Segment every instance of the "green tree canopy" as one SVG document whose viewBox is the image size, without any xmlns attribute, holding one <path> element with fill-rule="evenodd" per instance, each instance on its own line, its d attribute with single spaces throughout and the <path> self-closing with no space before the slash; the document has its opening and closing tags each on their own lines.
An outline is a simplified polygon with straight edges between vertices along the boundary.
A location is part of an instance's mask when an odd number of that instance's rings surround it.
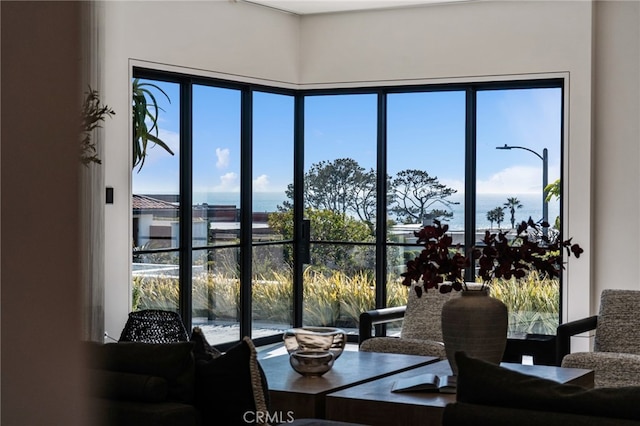
<svg viewBox="0 0 640 426">
<path fill-rule="evenodd" d="M 431 209 L 436 203 L 447 208 L 460 203 L 447 199 L 458 191 L 440 183 L 437 177 L 432 177 L 425 171 L 413 169 L 408 169 L 399 172 L 391 182 L 391 187 L 394 197 L 394 204 L 390 211 L 396 215 L 399 221 L 406 223 L 422 223 L 426 215 L 429 213 L 432 219 L 437 219 L 444 216 L 451 217 L 446 210 L 438 209 Z"/>
<path fill-rule="evenodd" d="M 305 206 L 311 208 L 319 210 L 329 210 L 341 214 L 353 215 L 368 224 L 372 231 L 375 220 L 376 204 L 376 175 L 373 169 L 367 171 L 354 160 L 349 158 L 340 158 L 333 161 L 322 161 L 313 164 L 304 176 L 304 196 Z M 293 185 L 289 184 L 286 193 L 288 199 L 293 200 Z M 290 201 L 284 201 L 282 210 L 289 210 L 292 206 Z"/>
<path fill-rule="evenodd" d="M 362 221 L 334 211 L 325 209 L 321 210 L 309 208 L 305 210 L 305 218 L 310 219 L 311 231 L 311 241 L 334 242 L 372 242 L 373 238 L 367 224 Z M 312 264 L 341 269 L 347 271 L 353 271 L 363 265 L 362 259 L 358 259 L 353 252 L 354 248 L 348 245 L 336 244 L 312 244 L 311 253 Z M 268 219 L 269 227 L 282 235 L 283 239 L 293 239 L 293 213 L 292 209 L 269 214 Z M 285 259 L 289 264 L 293 265 L 292 247 L 285 245 Z"/>
</svg>

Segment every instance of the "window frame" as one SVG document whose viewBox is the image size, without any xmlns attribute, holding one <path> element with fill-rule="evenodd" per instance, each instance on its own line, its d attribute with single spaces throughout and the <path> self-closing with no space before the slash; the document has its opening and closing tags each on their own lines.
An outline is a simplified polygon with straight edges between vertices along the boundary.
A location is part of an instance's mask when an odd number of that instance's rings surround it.
<svg viewBox="0 0 640 426">
<path fill-rule="evenodd" d="M 389 94 L 421 92 L 465 91 L 465 187 L 464 202 L 465 252 L 475 245 L 476 215 L 476 167 L 477 93 L 488 90 L 559 88 L 561 92 L 560 176 L 564 176 L 564 121 L 565 79 L 557 77 L 544 77 L 537 79 L 479 82 L 468 82 L 369 87 L 308 89 L 298 90 L 198 76 L 134 66 L 132 77 L 180 84 L 180 206 L 192 206 L 192 118 L 193 85 L 200 85 L 234 89 L 241 92 L 240 241 L 238 245 L 214 246 L 209 249 L 240 247 L 240 336 L 251 335 L 252 328 L 251 287 L 252 247 L 292 242 L 294 252 L 292 326 L 301 326 L 303 322 L 302 280 L 305 245 L 316 241 L 304 241 L 303 219 L 304 215 L 303 191 L 304 172 L 304 104 L 307 97 L 327 95 L 372 94 L 377 95 L 377 120 L 376 127 L 377 141 L 376 166 L 377 200 L 386 200 L 387 186 L 387 102 Z M 294 201 L 293 206 L 294 228 L 293 239 L 274 242 L 253 242 L 252 237 L 252 95 L 253 91 L 293 96 L 294 101 L 293 162 Z M 179 248 L 161 251 L 179 252 L 179 272 L 180 297 L 179 312 L 185 324 L 190 327 L 192 323 L 192 252 L 201 247 L 192 247 L 192 208 L 180 208 L 180 241 Z M 387 304 L 387 248 L 394 246 L 408 246 L 403 244 L 387 242 L 387 202 L 378 202 L 376 209 L 376 237 L 374 243 L 339 243 L 351 245 L 375 246 L 376 260 L 375 308 L 383 308 Z M 273 343 L 281 339 L 279 335 L 255 339 L 257 345 Z M 563 288 L 560 284 L 559 319 L 562 318 Z M 466 280 L 473 280 L 473 268 L 467 268 Z M 224 350 L 236 342 L 230 342 L 218 346 Z M 563 216 L 563 203 L 560 199 L 560 216 Z M 135 254 L 154 253 L 158 251 L 150 250 Z M 350 340 L 356 340 L 358 336 L 350 336 Z"/>
</svg>

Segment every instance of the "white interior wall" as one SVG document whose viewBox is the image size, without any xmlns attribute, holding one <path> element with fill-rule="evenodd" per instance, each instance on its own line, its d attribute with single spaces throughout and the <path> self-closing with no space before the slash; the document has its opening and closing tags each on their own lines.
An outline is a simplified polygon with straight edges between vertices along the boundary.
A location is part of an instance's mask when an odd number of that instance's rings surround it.
<svg viewBox="0 0 640 426">
<path fill-rule="evenodd" d="M 566 320 L 591 314 L 601 287 L 618 287 L 621 280 L 638 289 L 639 267 L 619 264 L 620 258 L 612 254 L 596 261 L 594 242 L 599 242 L 597 253 L 619 251 L 619 244 L 609 232 L 630 223 L 634 237 L 638 232 L 639 205 L 636 197 L 628 197 L 610 188 L 625 187 L 637 192 L 640 181 L 637 148 L 632 156 L 626 157 L 628 140 L 638 141 L 638 103 L 618 105 L 614 96 L 592 74 L 592 67 L 600 72 L 604 81 L 612 77 L 632 80 L 637 95 L 638 73 L 628 75 L 614 66 L 597 67 L 613 60 L 638 68 L 637 28 L 640 21 L 635 2 L 611 2 L 595 20 L 592 2 L 496 2 L 485 1 L 391 10 L 307 16 L 301 18 L 244 3 L 214 2 L 108 2 L 104 4 L 104 101 L 121 114 L 107 124 L 106 185 L 115 187 L 115 203 L 106 208 L 106 312 L 107 332 L 118 334 L 129 308 L 130 243 L 126 230 L 130 228 L 130 189 L 128 107 L 131 63 L 144 63 L 161 68 L 244 80 L 261 78 L 264 83 L 288 87 L 352 86 L 356 84 L 397 84 L 418 81 L 466 81 L 560 75 L 567 79 L 566 119 L 565 216 L 566 232 L 586 249 L 582 258 L 569 264 L 564 311 Z M 592 127 L 607 133 L 608 155 L 592 158 Z M 616 208 L 616 225 L 595 222 L 593 211 L 603 213 Z M 614 35 L 594 41 L 593 23 L 614 31 Z M 621 260 L 637 260 L 640 248 L 633 242 Z M 615 165 L 620 156 L 632 164 L 625 177 Z M 609 108 L 591 108 L 594 91 Z M 137 26 L 135 17 L 143 16 L 158 29 Z M 609 83 L 615 91 L 624 92 L 628 86 L 624 80 Z M 631 52 L 610 48 L 621 43 L 631 48 Z M 623 15 L 624 28 L 617 20 Z M 609 262 L 621 265 L 612 269 Z"/>
<path fill-rule="evenodd" d="M 295 16 L 244 3 L 234 3 L 226 1 L 120 2 L 102 2 L 103 78 L 102 94 L 104 103 L 116 110 L 116 115 L 105 124 L 105 184 L 114 188 L 114 203 L 106 206 L 105 219 L 106 234 L 105 283 L 105 330 L 112 337 L 117 339 L 130 309 L 131 229 L 131 176 L 130 83 L 132 64 L 161 69 L 174 69 L 193 74 L 212 75 L 224 78 L 261 81 L 265 84 L 284 85 L 298 80 L 298 31 L 299 19 Z"/>
<path fill-rule="evenodd" d="M 543 77 L 560 75 L 565 78 L 568 96 L 565 102 L 565 173 L 564 190 L 565 210 L 563 219 L 566 234 L 574 237 L 586 251 L 580 260 L 571 259 L 564 279 L 563 320 L 580 318 L 590 314 L 595 296 L 590 269 L 594 257 L 591 249 L 592 231 L 591 131 L 592 65 L 592 2 L 484 1 L 389 10 L 379 10 L 329 15 L 311 15 L 302 18 L 301 86 L 306 87 L 321 87 L 330 84 L 345 86 L 357 84 L 406 84 L 416 81 L 477 81 Z"/>
<path fill-rule="evenodd" d="M 596 2 L 594 26 L 594 72 L 593 85 L 594 147 L 593 176 L 595 200 L 594 205 L 594 280 L 596 297 L 606 288 L 640 289 L 640 244 L 640 175 L 639 171 L 640 149 L 640 2 Z M 598 297 L 593 302 L 594 313 L 598 308 Z"/>
</svg>

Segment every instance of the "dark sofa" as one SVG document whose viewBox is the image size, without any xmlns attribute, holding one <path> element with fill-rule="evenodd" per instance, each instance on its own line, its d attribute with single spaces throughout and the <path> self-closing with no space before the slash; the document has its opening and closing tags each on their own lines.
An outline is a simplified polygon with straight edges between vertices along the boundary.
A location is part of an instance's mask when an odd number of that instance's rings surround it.
<svg viewBox="0 0 640 426">
<path fill-rule="evenodd" d="M 640 425 L 640 387 L 605 388 L 587 389 L 575 385 L 559 384 L 553 381 L 530 376 L 506 369 L 496 365 L 468 357 L 463 353 L 456 353 L 456 360 L 459 368 L 456 402 L 445 407 L 443 418 L 443 426 L 485 425 L 498 426 L 528 426 L 533 425 L 556 426 L 623 426 Z"/>
<path fill-rule="evenodd" d="M 203 419 L 195 404 L 195 362 L 192 342 L 161 344 L 122 342 L 102 345 L 96 344 L 87 344 L 89 374 L 91 386 L 91 404 L 92 416 L 95 422 L 104 425 L 150 425 L 201 425 Z"/>
<path fill-rule="evenodd" d="M 257 360 L 255 349 L 250 339 L 246 338 L 223 354 L 211 352 L 197 341 L 159 344 L 126 342 L 103 344 L 86 343 L 86 347 L 91 387 L 91 407 L 93 424 L 104 426 L 190 426 L 263 424 L 256 420 L 272 424 L 278 419 L 277 413 L 269 413 L 268 385 Z M 344 423 L 312 419 L 287 419 L 287 424 L 294 426 L 310 426 L 349 425 Z"/>
</svg>

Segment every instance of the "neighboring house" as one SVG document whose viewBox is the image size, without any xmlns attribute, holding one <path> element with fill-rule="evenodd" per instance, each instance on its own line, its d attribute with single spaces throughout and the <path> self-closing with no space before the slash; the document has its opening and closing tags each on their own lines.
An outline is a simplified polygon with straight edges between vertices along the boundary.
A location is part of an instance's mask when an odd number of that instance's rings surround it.
<svg viewBox="0 0 640 426">
<path fill-rule="evenodd" d="M 134 247 L 149 249 L 176 247 L 179 239 L 178 227 L 180 211 L 176 196 L 160 194 L 156 195 L 146 195 L 132 194 L 133 243 Z M 239 238 L 240 209 L 233 205 L 210 205 L 205 203 L 193 206 L 192 213 L 194 246 L 205 246 L 209 240 L 215 242 L 234 240 Z M 254 212 L 252 216 L 254 238 L 258 237 L 267 241 L 272 233 L 268 226 L 268 213 L 262 212 Z"/>
</svg>

